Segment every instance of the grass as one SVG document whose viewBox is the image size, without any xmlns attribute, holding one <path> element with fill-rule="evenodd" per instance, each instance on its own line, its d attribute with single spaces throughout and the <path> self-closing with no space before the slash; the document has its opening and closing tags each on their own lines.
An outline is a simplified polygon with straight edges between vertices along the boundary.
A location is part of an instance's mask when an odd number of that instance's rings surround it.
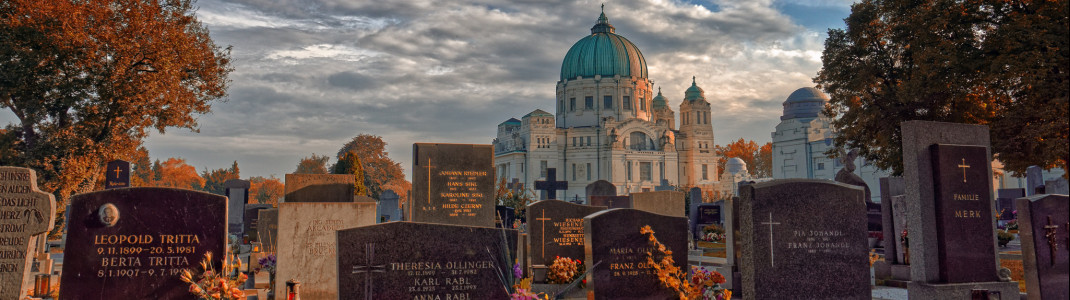
<svg viewBox="0 0 1070 300">
<path fill-rule="evenodd" d="M 1013 260 L 1001 259 L 1000 262 L 1001 266 L 1007 268 L 1011 270 L 1011 276 L 1012 280 L 1017 281 L 1019 288 L 1020 292 L 1025 293 L 1026 289 L 1024 277 L 1024 273 L 1023 264 L 1022 260 Z"/>
</svg>

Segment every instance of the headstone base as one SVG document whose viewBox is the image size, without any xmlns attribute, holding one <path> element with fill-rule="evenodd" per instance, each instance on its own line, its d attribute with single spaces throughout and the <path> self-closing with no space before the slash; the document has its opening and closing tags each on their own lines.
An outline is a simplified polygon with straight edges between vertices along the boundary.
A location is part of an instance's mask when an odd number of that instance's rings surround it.
<svg viewBox="0 0 1070 300">
<path fill-rule="evenodd" d="M 971 290 L 980 290 L 999 291 L 1001 296 L 1000 299 L 1020 299 L 1019 291 L 1017 282 L 983 282 L 961 283 L 946 284 L 915 282 L 908 283 L 908 295 L 910 299 L 971 299 Z"/>
</svg>

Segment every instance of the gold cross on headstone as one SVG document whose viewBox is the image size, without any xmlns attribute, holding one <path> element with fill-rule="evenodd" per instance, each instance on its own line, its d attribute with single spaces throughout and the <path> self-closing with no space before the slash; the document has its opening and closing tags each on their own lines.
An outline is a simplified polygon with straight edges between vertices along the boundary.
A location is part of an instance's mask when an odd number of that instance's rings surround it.
<svg viewBox="0 0 1070 300">
<path fill-rule="evenodd" d="M 1056 233 L 1059 226 L 1052 224 L 1051 216 L 1049 215 L 1047 218 L 1047 225 L 1044 226 L 1045 232 L 1045 236 L 1047 239 L 1049 247 L 1050 258 L 1050 262 L 1053 267 L 1055 264 L 1055 259 L 1057 247 L 1057 242 Z"/>
<path fill-rule="evenodd" d="M 114 169 L 116 179 L 119 179 L 120 174 L 122 170 L 121 169 L 117 164 L 115 171 Z"/>
<path fill-rule="evenodd" d="M 542 217 L 538 218 L 535 219 L 538 221 L 542 221 L 541 228 L 541 233 L 542 231 L 541 238 L 541 255 L 540 257 L 545 259 L 545 221 L 550 220 L 552 220 L 550 218 L 546 218 L 545 215 L 545 209 L 543 209 L 542 212 Z"/>
<path fill-rule="evenodd" d="M 427 168 L 427 185 L 428 189 L 427 187 L 428 194 L 427 192 L 428 205 L 432 204 L 431 203 L 431 190 L 430 186 L 431 180 L 431 169 L 435 167 L 432 164 L 430 156 L 427 160 L 427 165 L 422 167 Z"/>
<path fill-rule="evenodd" d="M 967 182 L 966 179 L 966 168 L 969 168 L 970 166 L 965 164 L 965 160 L 963 157 L 962 162 L 962 164 L 956 166 L 963 169 L 963 182 Z"/>
<path fill-rule="evenodd" d="M 773 225 L 778 225 L 782 224 L 778 222 L 773 222 L 772 214 L 770 211 L 769 216 L 769 222 L 763 222 L 759 224 L 765 225 L 769 225 L 770 239 L 770 260 L 771 266 L 775 267 L 774 261 L 773 240 Z"/>
</svg>

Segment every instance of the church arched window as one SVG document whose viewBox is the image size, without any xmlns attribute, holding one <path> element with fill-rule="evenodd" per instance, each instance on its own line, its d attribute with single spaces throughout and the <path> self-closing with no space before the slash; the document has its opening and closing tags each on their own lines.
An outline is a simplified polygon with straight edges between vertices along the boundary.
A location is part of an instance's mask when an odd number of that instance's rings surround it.
<svg viewBox="0 0 1070 300">
<path fill-rule="evenodd" d="M 629 134 L 629 149 L 634 150 L 653 150 L 653 142 L 644 132 L 636 131 Z"/>
</svg>

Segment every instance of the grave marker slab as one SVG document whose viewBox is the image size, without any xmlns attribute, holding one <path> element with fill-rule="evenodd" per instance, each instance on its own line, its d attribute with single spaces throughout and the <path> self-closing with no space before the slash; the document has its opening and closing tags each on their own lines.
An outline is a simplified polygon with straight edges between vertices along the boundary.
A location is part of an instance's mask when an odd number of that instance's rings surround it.
<svg viewBox="0 0 1070 300">
<path fill-rule="evenodd" d="M 130 163 L 122 160 L 115 160 L 107 163 L 105 170 L 105 189 L 122 188 L 131 187 L 130 182 Z"/>
<path fill-rule="evenodd" d="M 856 186 L 824 180 L 796 179 L 781 179 L 741 187 L 740 215 L 742 256 L 739 264 L 742 275 L 742 294 L 745 299 L 795 299 L 819 296 L 831 299 L 871 299 L 867 259 L 868 250 L 864 190 Z"/>
<path fill-rule="evenodd" d="M 224 182 L 225 194 L 228 198 L 228 233 L 237 235 L 240 238 L 243 232 L 244 226 L 244 218 L 245 206 L 248 202 L 249 195 L 249 191 L 251 184 L 249 181 L 238 179 L 231 179 Z"/>
<path fill-rule="evenodd" d="M 1036 195 L 1028 198 L 1020 198 L 1016 200 L 1017 208 L 1019 213 L 1020 235 L 1023 257 L 1023 264 L 1028 299 L 1067 299 L 1070 295 L 1070 250 L 1070 234 L 1068 230 L 1070 226 L 1070 198 L 1066 195 Z"/>
<path fill-rule="evenodd" d="M 268 204 L 247 204 L 244 209 L 243 228 L 243 232 L 250 242 L 258 242 L 258 230 L 260 211 L 266 209 L 272 208 L 272 205 Z"/>
<path fill-rule="evenodd" d="M 188 284 L 180 280 L 179 275 L 183 269 L 201 270 L 199 264 L 208 252 L 213 253 L 213 262 L 218 270 L 225 250 L 227 237 L 227 197 L 191 190 L 164 188 L 130 188 L 100 191 L 73 196 L 70 208 L 70 221 L 64 254 L 60 299 L 192 299 Z"/>
<path fill-rule="evenodd" d="M 1065 195 L 1070 193 L 1070 185 L 1068 185 L 1068 180 L 1064 178 L 1057 178 L 1053 180 L 1049 180 L 1045 181 L 1044 189 L 1047 194 L 1061 194 Z"/>
<path fill-rule="evenodd" d="M 1043 188 L 1045 182 L 1043 176 L 1043 169 L 1038 166 L 1029 166 L 1026 170 L 1026 186 L 1027 196 L 1031 196 L 1037 194 L 1037 188 Z"/>
<path fill-rule="evenodd" d="M 895 222 L 893 205 L 891 197 L 903 194 L 903 181 L 902 177 L 883 177 L 879 179 L 879 191 L 881 199 L 882 233 L 884 238 L 884 248 L 886 255 L 886 261 L 893 264 L 902 264 L 901 255 L 897 254 L 902 252 L 898 237 L 902 229 L 898 228 Z M 901 221 L 905 222 L 905 219 Z"/>
<path fill-rule="evenodd" d="M 392 222 L 341 230 L 337 233 L 337 245 L 339 253 L 337 260 L 338 299 L 508 299 L 508 295 L 499 278 L 499 272 L 512 272 L 512 263 L 502 263 L 502 253 L 507 250 L 515 258 L 517 239 L 517 230 L 495 228 L 407 222 Z M 502 249 L 503 243 L 507 249 Z"/>
<path fill-rule="evenodd" d="M 630 196 L 590 196 L 590 205 L 595 206 L 604 206 L 610 209 L 617 208 L 632 208 L 632 200 Z"/>
<path fill-rule="evenodd" d="M 285 179 L 285 202 L 354 202 L 354 187 L 355 177 L 351 174 L 286 174 Z"/>
<path fill-rule="evenodd" d="M 278 282 L 284 282 L 291 279 L 295 279 L 301 282 L 301 297 L 312 299 L 337 299 L 339 295 L 337 269 L 338 258 L 335 234 L 338 230 L 375 224 L 377 219 L 376 215 L 376 205 L 372 203 L 305 202 L 297 203 L 284 202 L 278 205 L 279 223 L 277 253 L 278 262 L 276 276 Z M 275 295 L 285 295 L 286 284 L 276 284 Z"/>
<path fill-rule="evenodd" d="M 257 229 L 256 231 L 258 242 L 259 240 L 265 252 L 276 252 L 277 248 L 279 212 L 277 208 L 271 208 L 267 209 L 259 210 L 259 216 L 257 220 Z"/>
<path fill-rule="evenodd" d="M 687 218 L 668 216 L 635 209 L 611 209 L 591 214 L 584 218 L 585 265 L 588 270 L 593 270 L 587 277 L 588 289 L 593 290 L 596 299 L 668 299 L 675 295 L 672 291 L 662 287 L 652 267 L 647 267 L 647 252 L 652 250 L 646 235 L 640 234 L 640 228 L 648 224 L 654 232 L 654 236 L 672 252 L 672 257 L 677 267 L 684 269 L 687 264 Z M 661 260 L 655 256 L 656 261 Z"/>
<path fill-rule="evenodd" d="M 995 235 L 992 228 L 993 213 L 991 189 L 985 184 L 989 182 L 987 167 L 989 163 L 986 147 L 938 144 L 931 146 L 933 172 L 937 237 L 940 272 L 939 277 L 941 282 L 954 283 L 998 281 L 996 265 L 992 263 L 996 258 L 996 249 L 991 245 Z"/>
<path fill-rule="evenodd" d="M 16 167 L 0 167 L 0 212 L 4 217 L 0 219 L 0 255 L 0 299 L 24 299 L 27 295 L 22 287 L 32 280 L 29 276 L 34 248 L 52 227 L 55 221 L 55 201 L 53 195 L 40 191 L 37 187 L 36 173 L 32 169 Z"/>
<path fill-rule="evenodd" d="M 583 260 L 585 258 L 583 218 L 593 213 L 607 209 L 603 206 L 591 206 L 576 204 L 558 200 L 543 200 L 528 205 L 525 210 L 528 231 L 531 249 L 527 249 L 529 265 L 534 266 L 549 266 L 557 256 Z"/>
<path fill-rule="evenodd" d="M 402 215 L 399 206 L 399 195 L 392 190 L 386 190 L 380 193 L 380 198 L 378 204 L 378 214 L 380 223 L 394 221 L 400 221 Z"/>
<path fill-rule="evenodd" d="M 436 144 L 414 143 L 413 148 L 413 188 L 411 194 L 410 220 L 417 222 L 493 227 L 495 223 L 495 176 L 493 164 L 493 147 L 489 145 L 457 144 Z"/>
<path fill-rule="evenodd" d="M 685 210 L 685 196 L 683 192 L 673 191 L 655 191 L 653 192 L 644 192 L 631 194 L 632 208 L 670 216 L 686 217 Z"/>
<path fill-rule="evenodd" d="M 608 181 L 601 179 L 589 184 L 585 188 L 586 196 L 589 204 L 592 196 L 617 196 L 617 189 L 615 185 Z"/>
<path fill-rule="evenodd" d="M 655 191 L 675 191 L 676 187 L 671 185 L 667 179 L 662 179 L 660 185 L 655 187 Z"/>
<path fill-rule="evenodd" d="M 706 204 L 700 204 L 697 208 L 698 213 L 697 215 L 696 224 L 722 224 L 722 205 L 718 203 L 708 203 Z"/>
</svg>

